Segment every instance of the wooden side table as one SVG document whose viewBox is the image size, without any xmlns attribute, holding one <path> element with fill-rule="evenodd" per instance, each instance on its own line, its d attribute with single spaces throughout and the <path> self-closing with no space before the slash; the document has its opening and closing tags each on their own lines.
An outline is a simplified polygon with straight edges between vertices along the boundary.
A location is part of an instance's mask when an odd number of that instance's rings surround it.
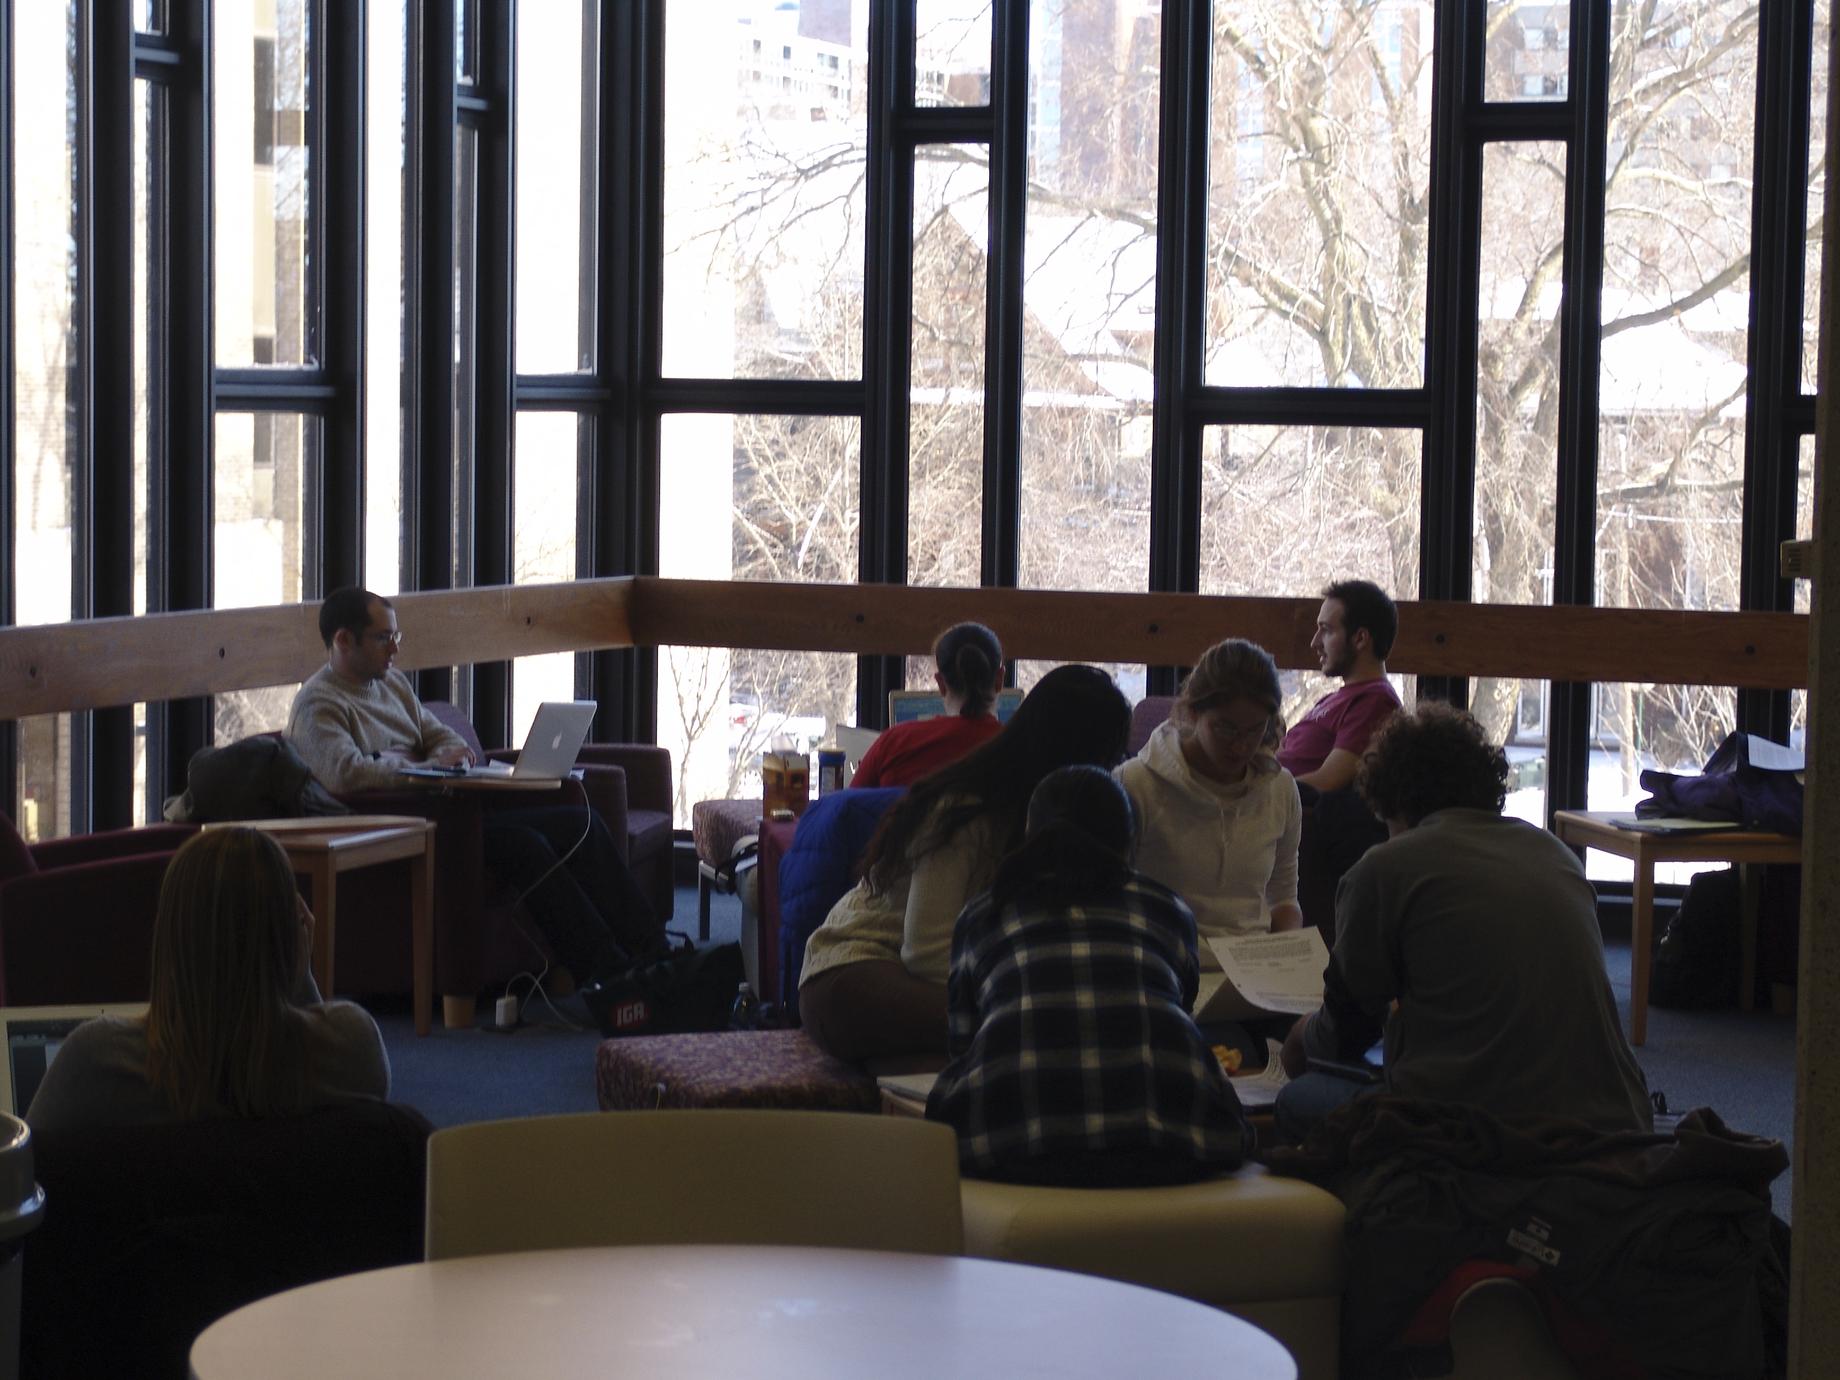
<svg viewBox="0 0 1840 1380">
<path fill-rule="evenodd" d="M 1653 921 L 1654 865 L 1660 861 L 1720 862 L 1739 866 L 1742 890 L 1740 1006 L 1745 1010 L 1753 1009 L 1761 874 L 1755 864 L 1801 862 L 1801 839 L 1795 836 L 1744 830 L 1727 830 L 1662 833 L 1620 827 L 1611 820 L 1629 818 L 1628 812 L 1556 811 L 1551 828 L 1561 841 L 1627 858 L 1633 862 L 1630 1036 L 1632 1046 L 1645 1044 Z"/>
<path fill-rule="evenodd" d="M 431 1029 L 433 981 L 432 921 L 435 823 L 413 816 L 351 815 L 223 822 L 263 830 L 283 848 L 295 873 L 307 877 L 316 921 L 311 969 L 323 999 L 333 997 L 337 909 L 336 880 L 339 874 L 392 861 L 411 860 L 411 923 L 413 1007 L 417 1036 L 426 1036 Z"/>
</svg>

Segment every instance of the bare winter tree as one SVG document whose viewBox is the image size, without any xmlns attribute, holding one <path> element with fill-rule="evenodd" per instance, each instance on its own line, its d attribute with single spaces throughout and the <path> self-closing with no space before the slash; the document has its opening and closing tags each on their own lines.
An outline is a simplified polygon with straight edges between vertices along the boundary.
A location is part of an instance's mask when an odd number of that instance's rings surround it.
<svg viewBox="0 0 1840 1380">
<path fill-rule="evenodd" d="M 1655 607 L 1736 607 L 1757 3 L 1651 1 L 1617 7 L 1612 59 L 1598 487 L 1600 603 Z M 1432 7 L 1428 0 L 1221 0 L 1214 6 L 1206 315 L 1207 379 L 1217 386 L 1423 387 L 1429 227 Z M 1028 585 L 1139 590 L 1146 582 L 1155 217 L 1156 18 L 1105 0 L 1050 0 L 1032 23 L 1057 41 L 1036 46 L 1037 80 L 1059 83 L 1058 126 L 1037 128 L 1029 184 L 1025 340 L 1022 571 Z M 1512 604 L 1549 601 L 1553 555 L 1565 154 L 1559 144 L 1511 143 L 1487 149 L 1476 422 L 1475 598 Z M 1422 439 L 1417 431 L 1326 426 L 1214 428 L 1203 438 L 1203 590 L 1311 596 L 1331 577 L 1364 575 L 1409 598 L 1417 592 Z M 981 513 L 986 154 L 978 145 L 927 145 L 917 171 L 908 578 L 914 583 L 976 584 Z M 795 332 L 770 307 L 785 296 L 783 237 L 858 205 L 862 149 L 844 140 L 801 152 L 767 146 L 756 129 L 747 212 L 723 224 L 754 350 L 781 353 L 770 373 L 849 378 L 860 366 L 860 275 L 843 259 L 831 264 Z M 849 425 L 800 419 L 738 419 L 734 522 L 736 578 L 854 579 L 859 435 Z M 1729 692 L 1606 686 L 1598 720 L 1628 766 L 1697 760 L 1730 722 Z M 1562 95 L 1565 7 L 1496 0 L 1488 9 L 1491 99 Z M 735 684 L 829 722 L 850 704 L 848 658 L 772 659 L 737 653 Z M 1482 681 L 1473 705 L 1498 738 L 1537 718 L 1539 686 Z M 1323 688 L 1304 676 L 1286 707 L 1294 711 Z"/>
</svg>

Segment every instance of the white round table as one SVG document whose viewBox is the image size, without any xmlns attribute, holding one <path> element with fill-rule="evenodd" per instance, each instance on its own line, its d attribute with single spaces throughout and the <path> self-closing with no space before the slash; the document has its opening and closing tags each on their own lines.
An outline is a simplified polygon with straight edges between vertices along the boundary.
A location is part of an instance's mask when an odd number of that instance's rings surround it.
<svg viewBox="0 0 1840 1380">
<path fill-rule="evenodd" d="M 1296 1380 L 1289 1352 L 1256 1327 L 1217 1309 L 1134 1285 L 1031 1266 L 966 1258 L 785 1247 L 673 1246 L 603 1248 L 472 1257 L 357 1274 L 306 1286 L 249 1305 L 212 1324 L 194 1343 L 190 1364 L 195 1380 L 324 1380 L 328 1377 L 500 1377 L 522 1373 L 714 1380 L 874 1376 L 886 1380 L 982 1376 L 1117 1379 L 1122 1376 L 1243 1377 L 1247 1380 Z"/>
</svg>

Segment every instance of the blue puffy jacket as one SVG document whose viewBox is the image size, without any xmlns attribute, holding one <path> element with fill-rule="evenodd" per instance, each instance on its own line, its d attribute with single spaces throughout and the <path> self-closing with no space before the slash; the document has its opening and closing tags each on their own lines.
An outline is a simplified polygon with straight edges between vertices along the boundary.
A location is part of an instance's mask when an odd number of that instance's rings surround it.
<svg viewBox="0 0 1840 1380">
<path fill-rule="evenodd" d="M 788 1011 L 796 1015 L 798 985 L 807 939 L 855 882 L 856 866 L 887 809 L 905 792 L 903 787 L 850 788 L 819 797 L 801 816 L 790 849 L 779 864 L 780 927 L 779 932 L 781 988 Z"/>
</svg>

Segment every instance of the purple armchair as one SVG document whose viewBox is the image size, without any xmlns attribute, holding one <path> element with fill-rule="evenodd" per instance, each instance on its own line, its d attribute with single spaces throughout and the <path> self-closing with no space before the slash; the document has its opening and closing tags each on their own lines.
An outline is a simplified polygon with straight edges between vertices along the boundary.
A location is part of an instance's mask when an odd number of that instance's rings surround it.
<svg viewBox="0 0 1840 1380">
<path fill-rule="evenodd" d="M 28 845 L 20 838 L 10 818 L 0 814 L 0 1004 L 23 1005 L 141 1001 L 147 998 L 152 931 L 159 890 L 171 855 L 195 830 L 192 826 L 162 825 L 77 836 Z"/>
</svg>

